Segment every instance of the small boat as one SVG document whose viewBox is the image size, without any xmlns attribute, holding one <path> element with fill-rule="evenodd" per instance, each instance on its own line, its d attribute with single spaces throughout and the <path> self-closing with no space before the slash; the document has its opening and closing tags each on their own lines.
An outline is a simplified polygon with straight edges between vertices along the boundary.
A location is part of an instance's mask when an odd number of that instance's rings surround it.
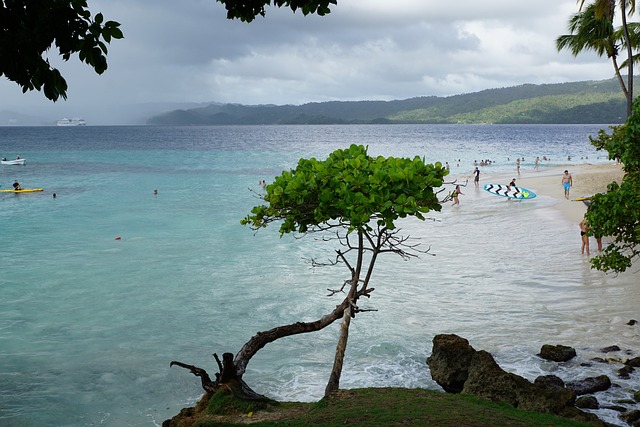
<svg viewBox="0 0 640 427">
<path fill-rule="evenodd" d="M 26 161 L 26 159 L 20 158 L 22 159 L 8 160 L 4 159 L 0 160 L 0 164 L 7 165 L 24 165 Z"/>
<path fill-rule="evenodd" d="M 85 120 L 81 118 L 74 118 L 70 119 L 65 117 L 57 122 L 57 126 L 85 126 L 86 124 Z"/>
<path fill-rule="evenodd" d="M 26 189 L 21 189 L 17 190 L 13 189 L 4 189 L 0 190 L 0 192 L 5 193 L 23 193 L 42 192 L 44 188 L 24 188 Z"/>
</svg>

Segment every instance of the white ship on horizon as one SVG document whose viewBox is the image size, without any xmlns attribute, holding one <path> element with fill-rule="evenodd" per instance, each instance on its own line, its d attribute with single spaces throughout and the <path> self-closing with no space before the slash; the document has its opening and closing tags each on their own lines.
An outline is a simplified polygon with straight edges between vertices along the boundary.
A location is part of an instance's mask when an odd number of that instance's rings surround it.
<svg viewBox="0 0 640 427">
<path fill-rule="evenodd" d="M 84 119 L 80 118 L 74 118 L 70 119 L 65 117 L 57 122 L 57 126 L 82 126 L 86 125 L 86 123 Z"/>
</svg>

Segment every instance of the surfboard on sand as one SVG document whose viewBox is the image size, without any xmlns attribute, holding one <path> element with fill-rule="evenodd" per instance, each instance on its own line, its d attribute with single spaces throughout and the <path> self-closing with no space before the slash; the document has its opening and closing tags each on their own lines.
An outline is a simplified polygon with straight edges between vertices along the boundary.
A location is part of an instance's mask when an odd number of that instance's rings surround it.
<svg viewBox="0 0 640 427">
<path fill-rule="evenodd" d="M 484 190 L 492 194 L 513 199 L 522 200 L 535 198 L 536 194 L 532 191 L 522 187 L 503 185 L 505 184 L 487 184 L 484 186 Z"/>
</svg>

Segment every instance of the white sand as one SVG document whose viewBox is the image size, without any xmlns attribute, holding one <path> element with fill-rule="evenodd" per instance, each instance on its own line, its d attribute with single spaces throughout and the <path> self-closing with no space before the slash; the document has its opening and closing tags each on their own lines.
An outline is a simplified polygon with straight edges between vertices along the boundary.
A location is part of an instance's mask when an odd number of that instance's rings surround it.
<svg viewBox="0 0 640 427">
<path fill-rule="evenodd" d="M 567 219 L 578 224 L 582 219 L 587 209 L 584 203 L 575 199 L 581 197 L 587 197 L 597 193 L 605 192 L 608 184 L 614 181 L 620 183 L 624 174 L 622 170 L 622 165 L 611 164 L 595 165 L 575 165 L 556 168 L 542 172 L 531 171 L 523 172 L 517 180 L 518 185 L 535 191 L 538 195 L 552 197 L 558 200 L 557 208 L 561 210 Z M 572 175 L 573 183 L 570 192 L 570 198 L 568 201 L 564 196 L 564 190 L 562 184 L 562 178 L 565 168 Z"/>
</svg>

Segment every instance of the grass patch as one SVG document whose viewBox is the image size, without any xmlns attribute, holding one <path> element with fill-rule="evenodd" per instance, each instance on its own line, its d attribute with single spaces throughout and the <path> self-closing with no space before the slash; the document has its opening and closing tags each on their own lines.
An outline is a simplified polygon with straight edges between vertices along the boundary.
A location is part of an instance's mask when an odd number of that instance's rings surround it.
<svg viewBox="0 0 640 427">
<path fill-rule="evenodd" d="M 286 427 L 309 426 L 325 427 L 352 426 L 382 427 L 393 426 L 483 427 L 487 426 L 532 427 L 586 427 L 591 425 L 555 416 L 519 410 L 509 405 L 490 402 L 470 395 L 451 394 L 421 389 L 381 388 L 367 388 L 363 389 L 341 390 L 330 397 L 314 403 L 286 402 L 257 411 L 247 411 L 226 416 L 198 413 L 188 420 L 183 420 L 171 426 L 224 427 L 235 427 L 250 424 L 256 427 Z"/>
</svg>

